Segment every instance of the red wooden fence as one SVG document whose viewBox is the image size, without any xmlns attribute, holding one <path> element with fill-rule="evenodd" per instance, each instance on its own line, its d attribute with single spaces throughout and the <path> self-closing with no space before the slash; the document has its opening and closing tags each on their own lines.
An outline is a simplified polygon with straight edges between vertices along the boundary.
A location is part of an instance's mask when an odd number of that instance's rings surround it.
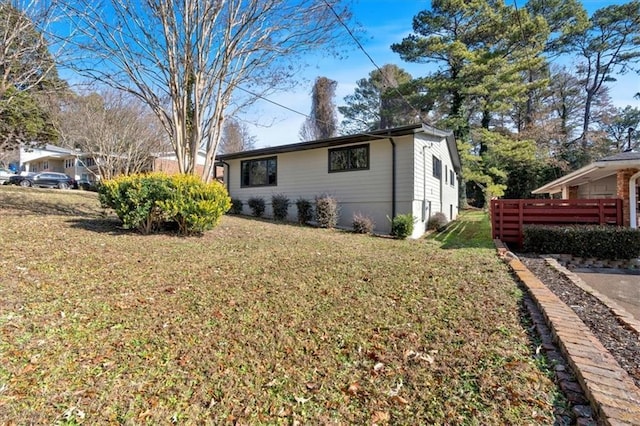
<svg viewBox="0 0 640 426">
<path fill-rule="evenodd" d="M 622 199 L 574 199 L 570 200 L 550 199 L 500 199 L 491 201 L 492 238 L 498 238 L 505 243 L 521 248 L 523 243 L 523 225 L 532 224 L 560 225 L 573 224 L 606 224 L 622 226 L 623 220 Z"/>
</svg>

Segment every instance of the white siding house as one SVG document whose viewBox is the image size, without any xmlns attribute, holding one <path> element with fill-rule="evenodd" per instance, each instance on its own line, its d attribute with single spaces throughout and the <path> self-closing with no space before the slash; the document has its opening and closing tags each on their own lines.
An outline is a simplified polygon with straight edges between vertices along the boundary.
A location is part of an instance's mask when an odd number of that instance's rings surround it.
<svg viewBox="0 0 640 426">
<path fill-rule="evenodd" d="M 339 227 L 351 228 L 354 213 L 363 213 L 375 221 L 375 233 L 386 233 L 390 231 L 390 218 L 396 215 L 410 213 L 416 218 L 413 239 L 425 233 L 428 217 L 437 212 L 443 212 L 450 221 L 458 215 L 458 175 L 460 171 L 460 161 L 453 134 L 424 125 L 411 125 L 398 128 L 375 131 L 370 133 L 347 136 L 221 155 L 217 159 L 224 168 L 224 179 L 231 197 L 243 201 L 244 214 L 250 214 L 246 201 L 252 197 L 262 197 L 267 205 L 266 216 L 271 214 L 270 202 L 273 195 L 282 194 L 290 199 L 289 220 L 296 220 L 297 214 L 295 200 L 302 198 L 313 202 L 316 196 L 326 194 L 336 197 L 340 208 Z"/>
</svg>

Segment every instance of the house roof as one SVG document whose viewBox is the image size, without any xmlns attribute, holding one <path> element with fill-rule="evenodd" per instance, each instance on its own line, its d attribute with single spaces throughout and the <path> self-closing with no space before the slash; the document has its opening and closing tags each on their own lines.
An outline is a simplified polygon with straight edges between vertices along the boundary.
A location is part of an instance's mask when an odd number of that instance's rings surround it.
<svg viewBox="0 0 640 426">
<path fill-rule="evenodd" d="M 634 167 L 640 168 L 640 152 L 628 151 L 608 156 L 594 162 L 546 184 L 532 191 L 533 194 L 552 194 L 561 192 L 563 187 L 574 186 L 578 186 L 616 174 L 619 169 Z"/>
<path fill-rule="evenodd" d="M 414 124 L 390 129 L 377 130 L 366 133 L 329 138 L 312 141 L 291 144 L 226 154 L 221 154 L 216 157 L 217 161 L 222 161 L 260 156 L 271 155 L 299 151 L 338 146 L 361 142 L 370 141 L 378 139 L 383 140 L 387 140 L 392 137 L 396 137 L 422 133 L 432 136 L 441 137 L 445 137 L 455 170 L 459 172 L 461 168 L 460 158 L 453 133 L 437 129 L 425 124 Z"/>
</svg>

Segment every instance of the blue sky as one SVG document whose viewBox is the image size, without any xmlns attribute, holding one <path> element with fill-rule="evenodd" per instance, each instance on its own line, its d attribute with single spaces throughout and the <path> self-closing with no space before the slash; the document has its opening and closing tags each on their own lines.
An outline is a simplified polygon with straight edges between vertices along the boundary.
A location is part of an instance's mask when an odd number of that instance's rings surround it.
<svg viewBox="0 0 640 426">
<path fill-rule="evenodd" d="M 396 64 L 407 71 L 415 77 L 426 75 L 428 71 L 427 65 L 403 62 L 390 48 L 391 44 L 398 42 L 411 32 L 412 19 L 419 11 L 429 8 L 430 2 L 423 0 L 358 0 L 353 7 L 354 18 L 366 29 L 366 35 L 360 38 L 365 49 L 379 67 L 390 62 Z M 353 42 L 346 59 L 340 60 L 319 56 L 310 60 L 311 66 L 305 71 L 304 76 L 308 81 L 300 84 L 295 91 L 270 96 L 269 99 L 306 114 L 310 111 L 310 93 L 313 81 L 319 75 L 338 81 L 335 100 L 337 105 L 344 105 L 343 97 L 354 92 L 356 81 L 367 76 L 375 67 Z M 265 102 L 259 101 L 251 112 L 245 115 L 250 131 L 257 139 L 256 147 L 274 146 L 299 142 L 298 132 L 305 118 L 299 115 Z M 611 85 L 611 97 L 616 106 L 630 105 L 640 107 L 640 101 L 633 99 L 633 94 L 640 91 L 640 78 L 635 72 L 619 78 L 617 83 Z M 623 1 L 582 0 L 590 15 L 596 9 L 612 4 L 626 3 Z M 263 125 L 272 124 L 268 127 L 255 126 L 250 123 L 256 120 Z M 519 7 L 524 4 L 525 0 L 516 0 Z"/>
</svg>

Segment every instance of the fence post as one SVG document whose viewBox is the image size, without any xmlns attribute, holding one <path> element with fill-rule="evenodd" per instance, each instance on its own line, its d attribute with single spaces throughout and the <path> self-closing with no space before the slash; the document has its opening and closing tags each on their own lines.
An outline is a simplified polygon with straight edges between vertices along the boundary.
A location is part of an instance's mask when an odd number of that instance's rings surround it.
<svg viewBox="0 0 640 426">
<path fill-rule="evenodd" d="M 519 217 L 518 222 L 518 242 L 519 248 L 522 248 L 523 244 L 523 215 L 524 205 L 523 207 L 524 200 L 520 199 L 518 203 L 518 213 Z"/>
<path fill-rule="evenodd" d="M 604 203 L 605 201 L 601 199 L 602 200 L 598 200 L 599 214 L 599 223 L 600 225 L 604 225 L 606 224 L 605 220 L 604 209 Z"/>
</svg>

